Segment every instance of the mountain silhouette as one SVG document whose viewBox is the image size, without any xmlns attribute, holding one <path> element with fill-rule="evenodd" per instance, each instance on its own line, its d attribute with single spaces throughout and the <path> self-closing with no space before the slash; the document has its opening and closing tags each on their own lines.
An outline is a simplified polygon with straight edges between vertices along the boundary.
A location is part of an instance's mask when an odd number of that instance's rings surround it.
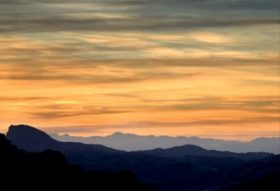
<svg viewBox="0 0 280 191">
<path fill-rule="evenodd" d="M 49 149 L 62 152 L 67 158 L 71 163 L 81 165 L 85 167 L 90 167 L 93 160 L 97 158 L 114 155 L 115 154 L 123 153 L 123 151 L 120 151 L 109 148 L 102 145 L 92 144 L 86 144 L 70 142 L 60 142 L 53 139 L 48 134 L 33 127 L 25 125 L 11 125 L 6 135 L 9 140 L 15 145 L 19 148 L 29 152 L 40 152 Z"/>
<path fill-rule="evenodd" d="M 25 125 L 11 125 L 7 133 L 7 138 L 14 144 L 18 147 L 27 151 L 32 152 L 38 152 L 43 151 L 47 149 L 51 149 L 59 151 L 63 153 L 71 158 L 75 158 L 85 156 L 89 159 L 89 158 L 104 157 L 114 155 L 116 157 L 127 154 L 127 152 L 113 149 L 106 147 L 102 145 L 92 144 L 85 144 L 74 142 L 63 142 L 57 141 L 52 138 L 46 133 L 33 127 Z M 166 149 L 157 149 L 144 151 L 130 152 L 129 154 L 139 155 L 140 154 L 149 156 L 164 157 L 180 158 L 188 156 L 192 156 L 223 157 L 233 157 L 246 159 L 250 160 L 253 159 L 257 159 L 269 156 L 272 154 L 262 152 L 256 153 L 242 153 L 224 152 L 213 150 L 206 150 L 201 147 L 193 145 L 184 145 Z M 118 135 L 123 136 L 119 132 Z M 82 157 L 81 160 L 85 160 Z"/>
<path fill-rule="evenodd" d="M 111 148 L 113 148 L 121 150 L 132 151 L 147 150 L 159 148 L 171 148 L 176 146 L 180 146 L 188 144 L 200 146 L 206 149 L 213 150 L 223 151 L 240 152 L 268 152 L 278 154 L 280 154 L 280 144 L 279 137 L 269 138 L 258 138 L 254 140 L 245 142 L 213 139 L 208 138 L 190 137 L 178 136 L 180 137 L 160 136 L 143 136 L 132 134 L 117 132 L 111 135 L 103 137 L 99 136 L 84 137 L 72 136 L 65 134 L 64 135 L 52 134 L 51 135 L 54 139 L 65 142 L 80 142 L 88 144 L 101 144 Z"/>
<path fill-rule="evenodd" d="M 163 191 L 173 191 L 200 190 L 215 187 L 218 185 L 228 184 L 226 179 L 231 175 L 233 170 L 251 161 L 265 158 L 273 156 L 273 154 L 267 153 L 242 153 L 224 152 L 212 150 L 207 150 L 195 145 L 187 145 L 166 149 L 157 149 L 142 151 L 127 152 L 113 149 L 101 145 L 66 142 L 60 142 L 53 139 L 45 133 L 32 127 L 24 125 L 19 125 L 10 127 L 6 137 L 19 148 L 29 152 L 41 152 L 49 149 L 61 152 L 66 158 L 69 163 L 79 165 L 85 170 L 106 171 L 132 171 L 141 180 L 150 186 L 159 188 Z"/>
<path fill-rule="evenodd" d="M 46 133 L 38 129 L 25 125 L 11 125 L 6 135 L 9 140 L 20 148 L 31 152 L 37 152 L 58 147 L 60 142 L 53 139 Z"/>
<path fill-rule="evenodd" d="M 231 173 L 227 178 L 227 181 L 221 186 L 216 187 L 211 189 L 219 191 L 265 191 L 263 190 L 270 191 L 275 191 L 279 190 L 280 184 L 279 180 L 280 174 L 280 155 L 273 156 L 257 160 L 254 160 L 250 162 L 246 163 L 235 169 Z"/>
<path fill-rule="evenodd" d="M 147 191 L 151 189 L 140 183 L 132 173 L 128 171 L 112 172 L 85 171 L 78 167 L 68 164 L 64 156 L 60 152 L 48 150 L 38 153 L 28 153 L 19 149 L 8 141 L 4 135 L 0 134 L 0 159 L 1 181 L 0 189 L 5 191 L 24 190 L 34 191 L 43 190 L 51 190 L 55 189 L 64 190 L 75 190 L 79 191 L 92 190 L 120 190 L 129 191 L 133 190 L 138 191 Z M 34 129 L 24 129 L 36 134 L 39 131 L 34 131 Z"/>
<path fill-rule="evenodd" d="M 233 157 L 248 160 L 252 160 L 267 157 L 271 154 L 269 154 L 264 152 L 252 153 L 254 152 L 246 153 L 235 153 L 227 151 L 206 150 L 201 147 L 193 145 L 182 145 L 184 146 L 179 146 L 167 149 L 157 149 L 145 151 L 143 151 L 144 153 L 152 155 L 167 157 L 179 158 L 191 156 L 203 157 L 204 156 L 210 157 L 225 158 Z"/>
</svg>

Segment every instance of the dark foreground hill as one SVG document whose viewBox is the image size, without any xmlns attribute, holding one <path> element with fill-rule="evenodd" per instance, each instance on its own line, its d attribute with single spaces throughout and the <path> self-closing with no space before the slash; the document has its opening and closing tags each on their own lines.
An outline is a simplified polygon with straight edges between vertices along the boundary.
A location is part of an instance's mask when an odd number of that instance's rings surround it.
<svg viewBox="0 0 280 191">
<path fill-rule="evenodd" d="M 234 176 L 236 168 L 241 172 L 245 165 L 253 161 L 261 161 L 266 158 L 272 157 L 274 154 L 266 153 L 241 153 L 223 152 L 210 150 L 206 150 L 200 147 L 192 145 L 188 145 L 166 149 L 157 149 L 146 151 L 132 152 L 128 152 L 111 149 L 100 145 L 89 145 L 78 143 L 72 143 L 60 142 L 53 139 L 45 133 L 34 128 L 20 125 L 22 126 L 11 126 L 7 134 L 7 138 L 18 147 L 30 152 L 36 152 L 50 149 L 62 152 L 70 163 L 81 165 L 84 169 L 99 170 L 112 170 L 116 171 L 125 170 L 130 170 L 135 173 L 137 177 L 146 183 L 159 188 L 164 191 L 178 191 L 197 190 L 220 189 L 225 187 L 229 190 L 231 185 L 241 185 L 248 176 L 253 177 L 257 172 L 255 171 L 251 174 L 244 176 Z M 272 173 L 279 173 L 277 165 L 268 162 L 266 167 L 260 177 L 262 179 Z"/>
<path fill-rule="evenodd" d="M 146 191 L 150 190 L 137 180 L 133 174 L 129 171 L 115 172 L 110 172 L 84 171 L 77 166 L 69 165 L 64 157 L 61 153 L 56 151 L 46 150 L 40 153 L 27 153 L 24 151 L 20 150 L 6 139 L 4 135 L 0 134 L 0 170 L 1 174 L 0 185 L 0 190 L 7 191 L 30 190 L 28 191 L 49 190 L 75 190 L 79 191 L 88 190 L 92 190 L 101 191 L 105 190 Z"/>
</svg>

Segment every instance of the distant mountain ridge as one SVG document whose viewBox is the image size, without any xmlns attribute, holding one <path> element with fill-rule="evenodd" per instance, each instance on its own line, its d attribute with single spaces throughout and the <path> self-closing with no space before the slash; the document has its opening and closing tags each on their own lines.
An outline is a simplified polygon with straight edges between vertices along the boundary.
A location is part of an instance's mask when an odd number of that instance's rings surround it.
<svg viewBox="0 0 280 191">
<path fill-rule="evenodd" d="M 19 148 L 31 152 L 41 152 L 49 149 L 62 152 L 71 162 L 87 167 L 93 166 L 109 168 L 114 167 L 111 163 L 113 158 L 118 167 L 124 165 L 124 161 L 129 163 L 136 158 L 143 158 L 150 160 L 161 160 L 165 162 L 169 160 L 179 159 L 192 156 L 193 157 L 204 157 L 227 158 L 232 157 L 244 160 L 251 160 L 271 156 L 272 154 L 263 152 L 237 153 L 226 151 L 207 150 L 197 145 L 184 145 L 166 149 L 155 149 L 140 151 L 130 151 L 132 152 L 117 150 L 98 144 L 87 144 L 75 142 L 61 142 L 54 139 L 46 133 L 33 127 L 26 125 L 11 125 L 6 135 L 6 136 L 11 142 Z M 102 157 L 102 165 L 96 165 L 99 161 Z M 138 162 L 136 159 L 133 163 Z M 93 162 L 97 162 L 92 165 Z"/>
<path fill-rule="evenodd" d="M 258 160 L 269 157 L 274 156 L 273 154 L 260 152 L 254 153 L 242 153 L 224 152 L 212 150 L 207 150 L 201 147 L 193 145 L 186 145 L 175 147 L 168 149 L 156 149 L 141 151 L 127 152 L 109 148 L 101 145 L 66 142 L 62 142 L 55 140 L 44 132 L 32 127 L 25 125 L 10 126 L 6 136 L 12 143 L 19 148 L 29 152 L 40 152 L 49 149 L 63 153 L 69 163 L 79 165 L 86 169 L 102 171 L 107 170 L 119 171 L 120 170 L 131 170 L 140 180 L 149 185 L 159 187 L 161 191 L 179 191 L 192 190 L 197 191 L 205 188 L 223 184 L 227 181 L 226 177 L 231 174 L 231 170 L 236 168 L 251 161 Z"/>
<path fill-rule="evenodd" d="M 84 137 L 80 137 L 67 135 L 50 134 L 50 136 L 57 140 L 65 142 L 78 142 L 90 144 L 101 144 L 108 147 L 121 150 L 129 151 L 150 150 L 150 149 L 163 148 L 164 149 L 188 144 L 195 145 L 208 149 L 222 151 L 228 151 L 241 153 L 244 152 L 268 152 L 278 154 L 280 153 L 280 137 L 268 138 L 258 138 L 249 142 L 231 141 L 214 139 L 194 137 L 187 137 L 181 136 L 177 137 L 163 136 L 143 136 L 132 134 L 128 134 L 117 132 L 111 135 L 103 137 L 99 136 Z"/>
</svg>

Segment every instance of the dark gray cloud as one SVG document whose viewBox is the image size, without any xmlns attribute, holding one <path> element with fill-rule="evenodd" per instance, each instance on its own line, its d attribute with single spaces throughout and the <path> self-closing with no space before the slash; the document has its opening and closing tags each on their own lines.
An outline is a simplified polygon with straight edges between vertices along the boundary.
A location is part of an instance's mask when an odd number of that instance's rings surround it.
<svg viewBox="0 0 280 191">
<path fill-rule="evenodd" d="M 110 0 L 104 1 L 96 0 L 90 1 L 86 0 L 74 1 L 57 1 L 51 0 L 33 1 L 15 0 L 11 1 L 1 0 L 0 17 L 0 32 L 45 32 L 68 31 L 140 31 L 138 30 L 146 31 L 165 30 L 170 31 L 187 30 L 191 30 L 195 28 L 228 27 L 232 27 L 252 25 L 280 24 L 278 12 L 280 3 L 274 0 L 258 0 L 260 1 L 246 0 L 231 1 L 223 0 L 202 0 L 198 1 L 188 0 L 156 0 L 150 1 L 142 0 Z M 110 15 L 110 17 L 103 17 L 97 14 Z M 125 17 L 117 17 L 118 13 Z M 86 18 L 82 15 L 87 14 Z M 80 6 L 84 4 L 84 7 Z"/>
<path fill-rule="evenodd" d="M 80 18 L 71 19 L 67 18 L 57 18 L 42 18 L 34 19 L 30 20 L 18 18 L 19 19 L 1 19 L 0 21 L 1 29 L 0 27 L 1 32 L 30 32 L 34 33 L 39 32 L 46 32 L 69 31 L 73 32 L 82 31 L 100 31 L 98 32 L 107 31 L 150 31 L 148 32 L 164 30 L 169 31 L 179 31 L 194 30 L 198 28 L 227 27 L 253 26 L 256 25 L 273 25 L 280 24 L 280 18 L 225 18 L 215 18 L 211 19 L 201 18 L 194 19 L 186 17 L 167 19 L 160 19 L 146 18 L 146 20 L 139 18 L 122 18 L 124 19 L 114 18 L 107 19 L 101 18 L 86 18 L 88 19 Z"/>
</svg>

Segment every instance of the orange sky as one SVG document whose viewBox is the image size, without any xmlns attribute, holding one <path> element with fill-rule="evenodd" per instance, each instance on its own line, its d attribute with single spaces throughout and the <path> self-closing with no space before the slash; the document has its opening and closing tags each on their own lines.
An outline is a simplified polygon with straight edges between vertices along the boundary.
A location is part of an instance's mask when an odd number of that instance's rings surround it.
<svg viewBox="0 0 280 191">
<path fill-rule="evenodd" d="M 223 10 L 218 13 L 215 11 L 218 5 L 213 2 L 211 6 L 203 1 L 186 4 L 180 0 L 170 1 L 163 1 L 158 5 L 159 0 L 152 3 L 130 4 L 128 0 L 122 2 L 109 0 L 103 2 L 98 0 L 90 2 L 83 0 L 79 3 L 69 2 L 64 4 L 49 0 L 23 2 L 16 0 L 12 3 L 0 3 L 0 132 L 5 132 L 10 124 L 27 124 L 35 126 L 52 133 L 68 133 L 74 135 L 107 135 L 117 131 L 147 135 L 147 134 L 176 136 L 180 135 L 245 140 L 263 136 L 279 136 L 280 130 L 280 71 L 279 44 L 280 26 L 276 11 L 272 0 L 260 1 L 253 7 L 246 7 L 251 0 L 237 1 L 236 5 L 225 1 L 218 1 Z M 260 9 L 265 1 L 268 5 L 266 10 Z M 174 9 L 166 9 L 170 6 Z"/>
</svg>

